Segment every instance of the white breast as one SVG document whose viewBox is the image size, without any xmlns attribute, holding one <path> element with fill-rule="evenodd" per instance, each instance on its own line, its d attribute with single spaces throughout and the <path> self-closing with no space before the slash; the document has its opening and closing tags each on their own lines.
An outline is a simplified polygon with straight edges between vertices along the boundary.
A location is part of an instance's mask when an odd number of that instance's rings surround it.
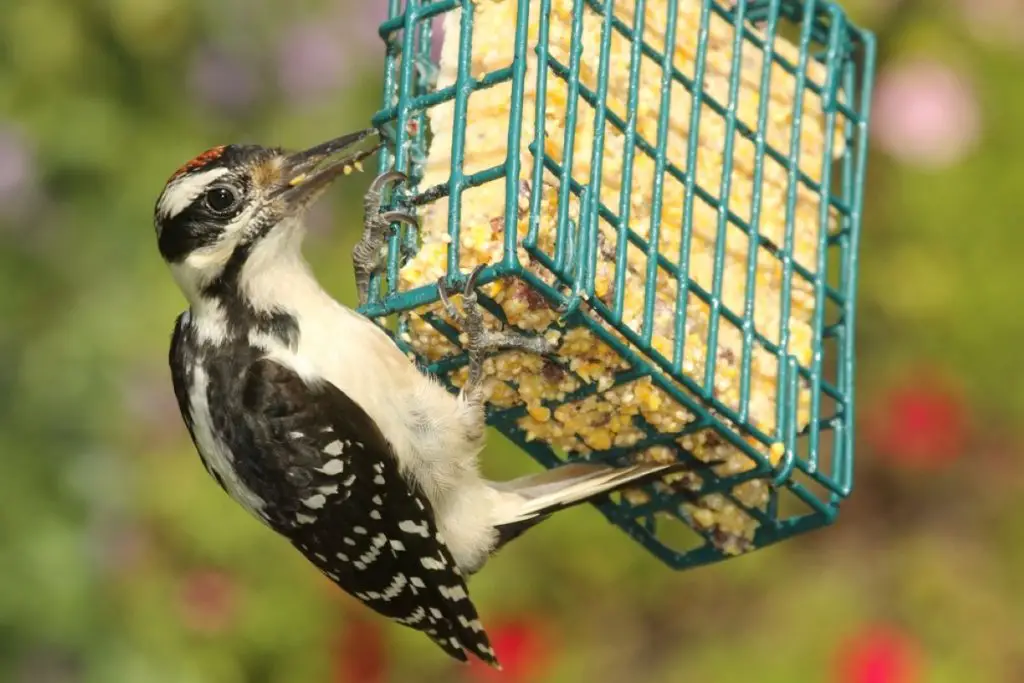
<svg viewBox="0 0 1024 683">
<path fill-rule="evenodd" d="M 207 396 L 208 378 L 202 366 L 197 364 L 193 371 L 193 382 L 190 388 L 189 397 L 194 436 L 199 453 L 208 468 L 219 476 L 230 496 L 253 516 L 266 524 L 267 519 L 264 511 L 265 501 L 248 488 L 239 477 L 233 464 L 234 456 L 226 445 L 214 434 Z"/>
</svg>

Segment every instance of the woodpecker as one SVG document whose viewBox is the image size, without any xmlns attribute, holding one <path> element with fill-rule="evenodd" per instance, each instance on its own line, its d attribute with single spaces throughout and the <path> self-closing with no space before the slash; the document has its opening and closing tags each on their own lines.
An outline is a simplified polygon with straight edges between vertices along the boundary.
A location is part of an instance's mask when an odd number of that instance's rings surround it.
<svg viewBox="0 0 1024 683">
<path fill-rule="evenodd" d="M 189 306 L 176 320 L 169 355 L 174 390 L 185 425 L 208 472 L 239 505 L 287 540 L 339 587 L 384 616 L 425 633 L 450 656 L 466 662 L 469 653 L 496 667 L 497 661 L 465 583 L 503 545 L 555 511 L 663 476 L 674 466 L 579 463 L 501 483 L 484 480 L 477 465 L 485 439 L 483 358 L 502 348 L 547 354 L 551 350 L 541 337 L 485 329 L 475 290 L 478 269 L 466 278 L 459 312 L 440 281 L 439 295 L 466 332 L 470 367 L 466 384 L 456 396 L 416 367 L 375 323 L 334 300 L 316 281 L 301 253 L 304 211 L 334 180 L 384 144 L 377 129 L 365 129 L 298 152 L 252 145 L 226 145 L 207 150 L 172 174 L 156 202 L 154 219 L 159 250 Z M 352 255 L 360 302 L 366 302 L 371 275 L 381 267 L 383 249 L 392 222 L 417 223 L 412 213 L 382 210 L 382 194 L 407 180 L 393 170 L 374 178 L 365 194 L 363 234 Z"/>
</svg>

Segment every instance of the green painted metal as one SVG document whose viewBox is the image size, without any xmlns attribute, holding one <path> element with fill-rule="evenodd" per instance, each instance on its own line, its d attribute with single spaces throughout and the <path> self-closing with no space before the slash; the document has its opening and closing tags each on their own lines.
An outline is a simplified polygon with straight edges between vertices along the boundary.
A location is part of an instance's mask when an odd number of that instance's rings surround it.
<svg viewBox="0 0 1024 683">
<path fill-rule="evenodd" d="M 450 180 L 438 188 L 413 188 L 403 199 L 414 204 L 449 195 L 447 273 L 452 285 L 462 281 L 458 250 L 462 192 L 476 184 L 505 181 L 507 215 L 516 215 L 519 178 L 530 178 L 538 188 L 545 168 L 561 179 L 554 251 L 548 254 L 538 247 L 540 193 L 532 193 L 525 251 L 556 276 L 559 287 L 549 286 L 519 263 L 515 231 L 506 231 L 502 260 L 486 268 L 480 281 L 518 276 L 561 311 L 565 327 L 584 326 L 630 363 L 615 384 L 647 378 L 698 417 L 682 434 L 710 428 L 757 463 L 756 469 L 732 477 L 706 473 L 700 495 L 717 491 L 761 523 L 753 544 L 757 548 L 832 523 L 853 485 L 854 333 L 857 260 L 875 53 L 873 34 L 854 26 L 837 4 L 823 0 L 739 0 L 729 7 L 710 0 L 667 0 L 666 43 L 675 44 L 679 2 L 702 2 L 695 78 L 685 75 L 643 39 L 646 0 L 635 0 L 636 25 L 628 25 L 614 15 L 614 0 L 575 0 L 569 63 L 563 65 L 547 51 L 551 0 L 506 0 L 518 4 L 512 64 L 475 79 L 469 72 L 475 0 L 389 0 L 389 17 L 379 28 L 387 49 L 383 104 L 373 122 L 391 133 L 393 144 L 381 154 L 380 169 L 400 168 L 417 181 L 427 152 L 427 110 L 443 102 L 455 101 Z M 821 97 L 826 115 L 826 158 L 832 158 L 833 128 L 843 131 L 847 147 L 836 163 L 824 169 L 820 184 L 803 174 L 798 165 L 801 117 L 794 117 L 790 150 L 774 150 L 765 140 L 768 98 L 761 98 L 756 131 L 737 120 L 735 105 L 742 47 L 754 44 L 796 77 L 798 112 L 804 96 Z M 725 159 L 731 159 L 735 133 L 755 142 L 753 206 L 750 223 L 735 215 L 666 156 L 671 83 L 677 82 L 726 121 Z M 731 311 L 722 302 L 725 231 L 730 224 L 750 235 L 746 281 L 753 282 L 759 246 L 772 249 L 783 267 L 782 320 L 788 320 L 791 283 L 795 276 L 814 284 L 813 358 L 806 368 L 789 351 L 788 326 L 781 325 L 778 345 L 769 341 L 753 325 L 754 289 L 748 286 L 743 312 Z M 624 264 L 629 243 L 646 253 L 649 284 L 660 268 L 678 281 L 674 347 L 667 357 L 653 348 L 654 286 L 646 287 L 643 325 L 638 333 L 623 324 L 625 268 L 617 268 L 611 305 L 594 297 L 598 218 L 618 229 L 617 264 Z M 725 558 L 712 535 L 695 524 L 682 507 L 683 497 L 655 493 L 642 507 L 611 501 L 597 506 L 612 521 L 669 565 L 681 569 Z M 682 371 L 688 297 L 697 297 L 710 306 L 709 347 L 716 347 L 721 317 L 743 331 L 739 411 L 714 398 L 715 354 L 709 354 L 703 379 L 688 377 Z M 685 187 L 681 248 L 678 254 L 658 253 L 658 220 L 646 240 L 629 229 L 632 160 L 638 151 L 655 159 L 656 179 L 670 173 Z M 508 119 L 508 149 L 517 150 L 528 135 L 533 168 L 522 169 L 519 154 L 509 154 L 503 164 L 468 175 L 463 168 L 467 103 L 472 91 L 511 81 L 513 96 Z M 603 106 L 611 69 L 629 69 L 629 110 L 635 110 L 640 63 L 646 58 L 662 66 L 662 92 L 656 140 L 650 142 L 637 133 L 635 116 L 625 121 Z M 390 241 L 386 273 L 363 312 L 376 318 L 398 313 L 399 332 L 406 326 L 402 313 L 420 309 L 438 298 L 433 285 L 397 292 L 398 273 L 404 258 L 416 249 L 416 231 L 398 225 Z M 546 99 L 537 97 L 534 128 L 526 131 L 521 123 L 528 51 L 538 55 L 537 90 L 542 95 L 552 77 L 568 82 L 568 112 L 562 163 L 542 153 Z M 777 356 L 780 366 L 776 433 L 764 433 L 749 423 L 751 351 L 756 343 Z M 710 13 L 717 13 L 735 26 L 729 102 L 718 102 L 702 90 Z M 758 234 L 761 178 L 766 157 L 788 169 L 787 226 L 783 245 L 772 245 Z M 719 207 L 713 285 L 708 292 L 687 276 L 695 198 Z M 797 183 L 821 195 L 819 258 L 811 270 L 792 257 Z M 430 51 L 433 20 L 461 8 L 457 83 L 438 91 Z M 623 191 L 613 211 L 592 191 L 601 176 L 603 139 L 609 124 L 625 135 Z M 489 411 L 488 421 L 547 468 L 562 464 L 568 457 L 527 438 L 516 425 L 526 408 Z M 594 141 L 589 178 L 571 177 L 574 125 L 580 100 L 594 109 Z M 596 92 L 579 81 L 584 9 L 603 17 Z M 614 448 L 588 457 L 613 461 L 656 443 L 675 447 L 680 459 L 694 459 L 674 442 L 681 434 L 661 434 L 639 419 L 647 437 L 629 449 Z M 729 492 L 736 484 L 755 478 L 771 482 L 770 502 L 765 509 L 743 507 Z M 787 29 L 798 35 L 799 61 L 794 65 L 770 50 L 775 35 Z M 812 388 L 810 425 L 798 431 L 795 414 L 799 380 Z M 631 40 L 630 65 L 609 64 L 608 47 L 614 31 Z M 784 443 L 785 455 L 776 468 L 745 440 L 750 436 L 763 444 Z M 693 529 L 695 541 L 677 546 L 662 530 L 674 518 Z M 702 107 L 692 106 L 687 168 L 694 168 Z M 462 355 L 423 366 L 443 379 L 467 361 Z M 812 83 L 804 77 L 809 59 L 828 66 L 826 83 Z M 532 3 L 539 5 L 538 41 L 530 45 L 526 27 Z M 570 194 L 581 200 L 578 224 L 568 216 Z M 662 183 L 657 179 L 653 194 L 654 215 L 661 215 Z M 566 403 L 599 391 L 583 382 Z M 437 318 L 428 320 L 456 343 L 456 332 Z M 765 58 L 760 87 L 768 90 L 772 61 Z M 840 215 L 839 231 L 826 229 L 829 208 Z M 727 196 L 732 170 L 727 163 L 722 176 L 722 196 Z M 766 41 L 747 29 L 751 21 L 760 22 Z M 612 335 L 601 322 L 615 328 L 630 344 Z M 502 313 L 493 302 L 483 301 L 495 315 Z"/>
</svg>

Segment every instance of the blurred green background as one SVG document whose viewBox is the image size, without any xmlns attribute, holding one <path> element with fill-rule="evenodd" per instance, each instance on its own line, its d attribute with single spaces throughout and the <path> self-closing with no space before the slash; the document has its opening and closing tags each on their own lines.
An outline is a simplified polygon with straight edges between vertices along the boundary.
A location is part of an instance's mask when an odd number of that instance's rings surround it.
<svg viewBox="0 0 1024 683">
<path fill-rule="evenodd" d="M 151 205 L 170 171 L 205 148 L 226 141 L 255 141 L 299 147 L 364 125 L 379 103 L 382 46 L 374 28 L 384 13 L 384 0 L 6 0 L 0 4 L 0 683 L 365 683 L 440 681 L 778 682 L 879 683 L 1024 681 L 1024 427 L 1022 290 L 1024 142 L 1024 3 L 1019 0 L 849 0 L 852 17 L 879 31 L 880 59 L 861 264 L 857 489 L 835 527 L 725 563 L 685 573 L 671 573 L 587 507 L 559 515 L 498 556 L 471 586 L 506 668 L 504 675 L 452 664 L 421 635 L 380 621 L 324 581 L 298 554 L 227 499 L 205 474 L 185 434 L 172 395 L 166 357 L 171 324 L 184 304 L 155 250 Z M 355 237 L 365 176 L 347 179 L 313 211 L 308 252 L 325 284 L 347 302 L 355 301 L 348 254 Z M 525 457 L 495 439 L 485 456 L 491 472 L 522 470 Z"/>
</svg>

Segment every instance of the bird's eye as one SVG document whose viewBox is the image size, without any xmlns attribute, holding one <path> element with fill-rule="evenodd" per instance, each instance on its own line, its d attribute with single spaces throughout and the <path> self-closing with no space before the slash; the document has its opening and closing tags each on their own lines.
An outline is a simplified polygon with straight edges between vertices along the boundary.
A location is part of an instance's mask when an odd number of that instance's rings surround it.
<svg viewBox="0 0 1024 683">
<path fill-rule="evenodd" d="M 204 200 L 206 205 L 210 211 L 216 214 L 225 214 L 237 207 L 240 198 L 238 191 L 229 186 L 220 185 L 211 188 L 205 193 Z"/>
</svg>

